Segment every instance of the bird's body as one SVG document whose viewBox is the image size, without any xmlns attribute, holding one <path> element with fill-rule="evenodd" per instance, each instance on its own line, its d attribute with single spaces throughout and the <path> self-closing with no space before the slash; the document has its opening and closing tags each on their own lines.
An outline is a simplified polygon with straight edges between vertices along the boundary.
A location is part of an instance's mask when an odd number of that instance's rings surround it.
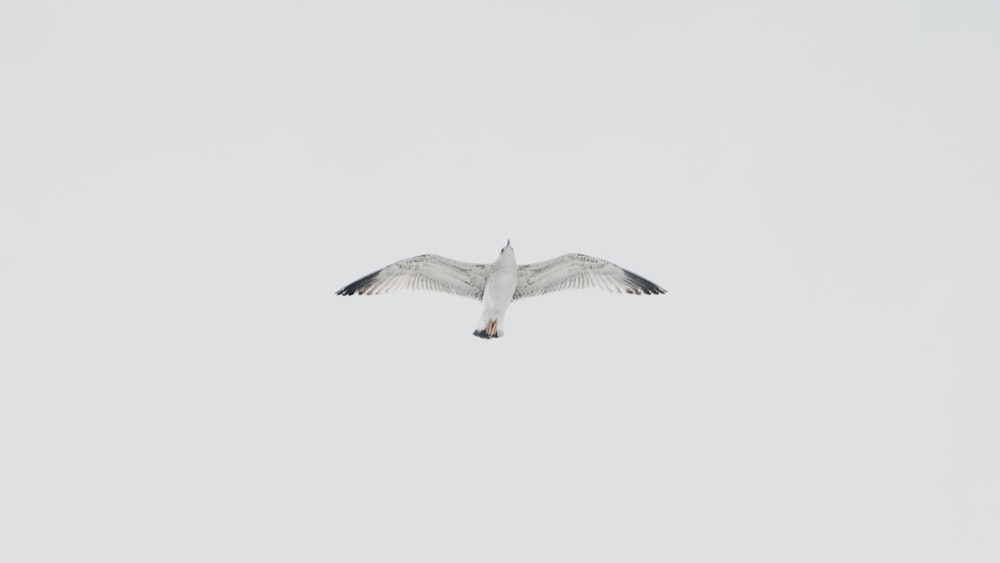
<svg viewBox="0 0 1000 563">
<path fill-rule="evenodd" d="M 518 270 L 513 250 L 509 245 L 502 250 L 498 259 L 487 267 L 487 276 L 482 301 L 484 306 L 481 323 L 473 333 L 477 336 L 488 338 L 503 336 L 502 325 L 503 317 L 513 298 L 517 283 Z"/>
<path fill-rule="evenodd" d="M 518 266 L 509 240 L 496 261 L 490 264 L 472 264 L 429 254 L 399 261 L 360 279 L 339 290 L 338 295 L 371 295 L 405 289 L 424 289 L 444 292 L 476 299 L 483 302 L 483 313 L 474 335 L 484 338 L 495 338 L 503 336 L 503 320 L 507 309 L 513 301 L 561 290 L 594 287 L 607 291 L 632 294 L 662 294 L 666 291 L 646 279 L 605 260 L 579 254 L 567 254 L 548 261 Z"/>
</svg>

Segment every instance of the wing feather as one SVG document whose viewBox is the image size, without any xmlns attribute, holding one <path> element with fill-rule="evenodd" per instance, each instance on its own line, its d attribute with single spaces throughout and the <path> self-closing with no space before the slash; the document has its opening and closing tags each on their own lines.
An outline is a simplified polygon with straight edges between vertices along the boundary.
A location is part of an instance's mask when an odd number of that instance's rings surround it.
<svg viewBox="0 0 1000 563">
<path fill-rule="evenodd" d="M 357 280 L 337 291 L 337 295 L 374 295 L 408 289 L 437 291 L 481 300 L 484 292 L 487 274 L 487 265 L 469 263 L 450 259 L 431 254 L 426 254 L 396 262 Z"/>
<path fill-rule="evenodd" d="M 595 288 L 614 293 L 639 294 L 663 294 L 665 290 L 647 279 L 605 260 L 581 254 L 570 253 L 551 260 L 519 266 L 517 285 L 513 296 L 514 300 L 570 289 Z"/>
</svg>

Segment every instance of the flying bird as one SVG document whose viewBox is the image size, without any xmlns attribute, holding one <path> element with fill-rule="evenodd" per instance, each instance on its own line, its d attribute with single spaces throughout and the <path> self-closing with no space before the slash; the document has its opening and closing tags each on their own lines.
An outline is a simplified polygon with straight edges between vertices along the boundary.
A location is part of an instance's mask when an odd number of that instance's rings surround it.
<svg viewBox="0 0 1000 563">
<path fill-rule="evenodd" d="M 610 292 L 632 294 L 662 294 L 667 292 L 654 283 L 606 260 L 572 252 L 547 261 L 518 266 L 509 239 L 496 261 L 490 264 L 467 263 L 431 254 L 426 254 L 398 261 L 355 281 L 337 291 L 338 295 L 374 295 L 406 289 L 432 290 L 472 298 L 483 303 L 484 307 L 481 319 L 473 334 L 486 339 L 504 336 L 503 323 L 506 310 L 512 302 L 561 290 L 595 288 Z"/>
</svg>

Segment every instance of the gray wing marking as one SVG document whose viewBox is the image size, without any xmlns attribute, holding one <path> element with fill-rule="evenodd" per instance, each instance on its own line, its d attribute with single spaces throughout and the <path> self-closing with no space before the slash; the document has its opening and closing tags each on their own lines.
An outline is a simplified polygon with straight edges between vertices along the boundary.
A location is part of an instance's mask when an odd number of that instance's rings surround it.
<svg viewBox="0 0 1000 563">
<path fill-rule="evenodd" d="M 436 291 L 482 300 L 487 274 L 486 265 L 469 263 L 450 259 L 431 254 L 427 254 L 395 262 L 352 283 L 337 291 L 337 295 L 374 295 L 408 289 Z"/>
<path fill-rule="evenodd" d="M 563 290 L 589 288 L 596 288 L 610 292 L 632 294 L 658 294 L 667 293 L 664 289 L 646 279 L 605 260 L 581 254 L 572 253 L 547 261 L 519 266 L 517 285 L 512 299 L 516 300 Z"/>
</svg>

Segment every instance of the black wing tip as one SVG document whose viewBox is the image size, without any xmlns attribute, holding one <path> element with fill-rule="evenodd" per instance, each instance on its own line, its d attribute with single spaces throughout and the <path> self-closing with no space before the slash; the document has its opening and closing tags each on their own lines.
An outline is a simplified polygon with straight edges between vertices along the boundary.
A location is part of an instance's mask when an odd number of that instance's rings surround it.
<svg viewBox="0 0 1000 563">
<path fill-rule="evenodd" d="M 336 292 L 337 295 L 343 295 L 347 296 L 356 294 L 361 295 L 367 294 L 373 284 L 375 279 L 381 270 L 379 270 L 359 279 Z"/>
<path fill-rule="evenodd" d="M 497 338 L 500 336 L 497 334 L 492 336 L 488 334 L 486 330 L 475 330 L 473 333 L 474 336 L 485 339 L 490 339 Z"/>
<path fill-rule="evenodd" d="M 654 295 L 667 293 L 667 291 L 651 281 L 636 274 L 628 270 L 624 270 L 626 277 L 632 286 L 630 293 L 637 294 Z"/>
</svg>

